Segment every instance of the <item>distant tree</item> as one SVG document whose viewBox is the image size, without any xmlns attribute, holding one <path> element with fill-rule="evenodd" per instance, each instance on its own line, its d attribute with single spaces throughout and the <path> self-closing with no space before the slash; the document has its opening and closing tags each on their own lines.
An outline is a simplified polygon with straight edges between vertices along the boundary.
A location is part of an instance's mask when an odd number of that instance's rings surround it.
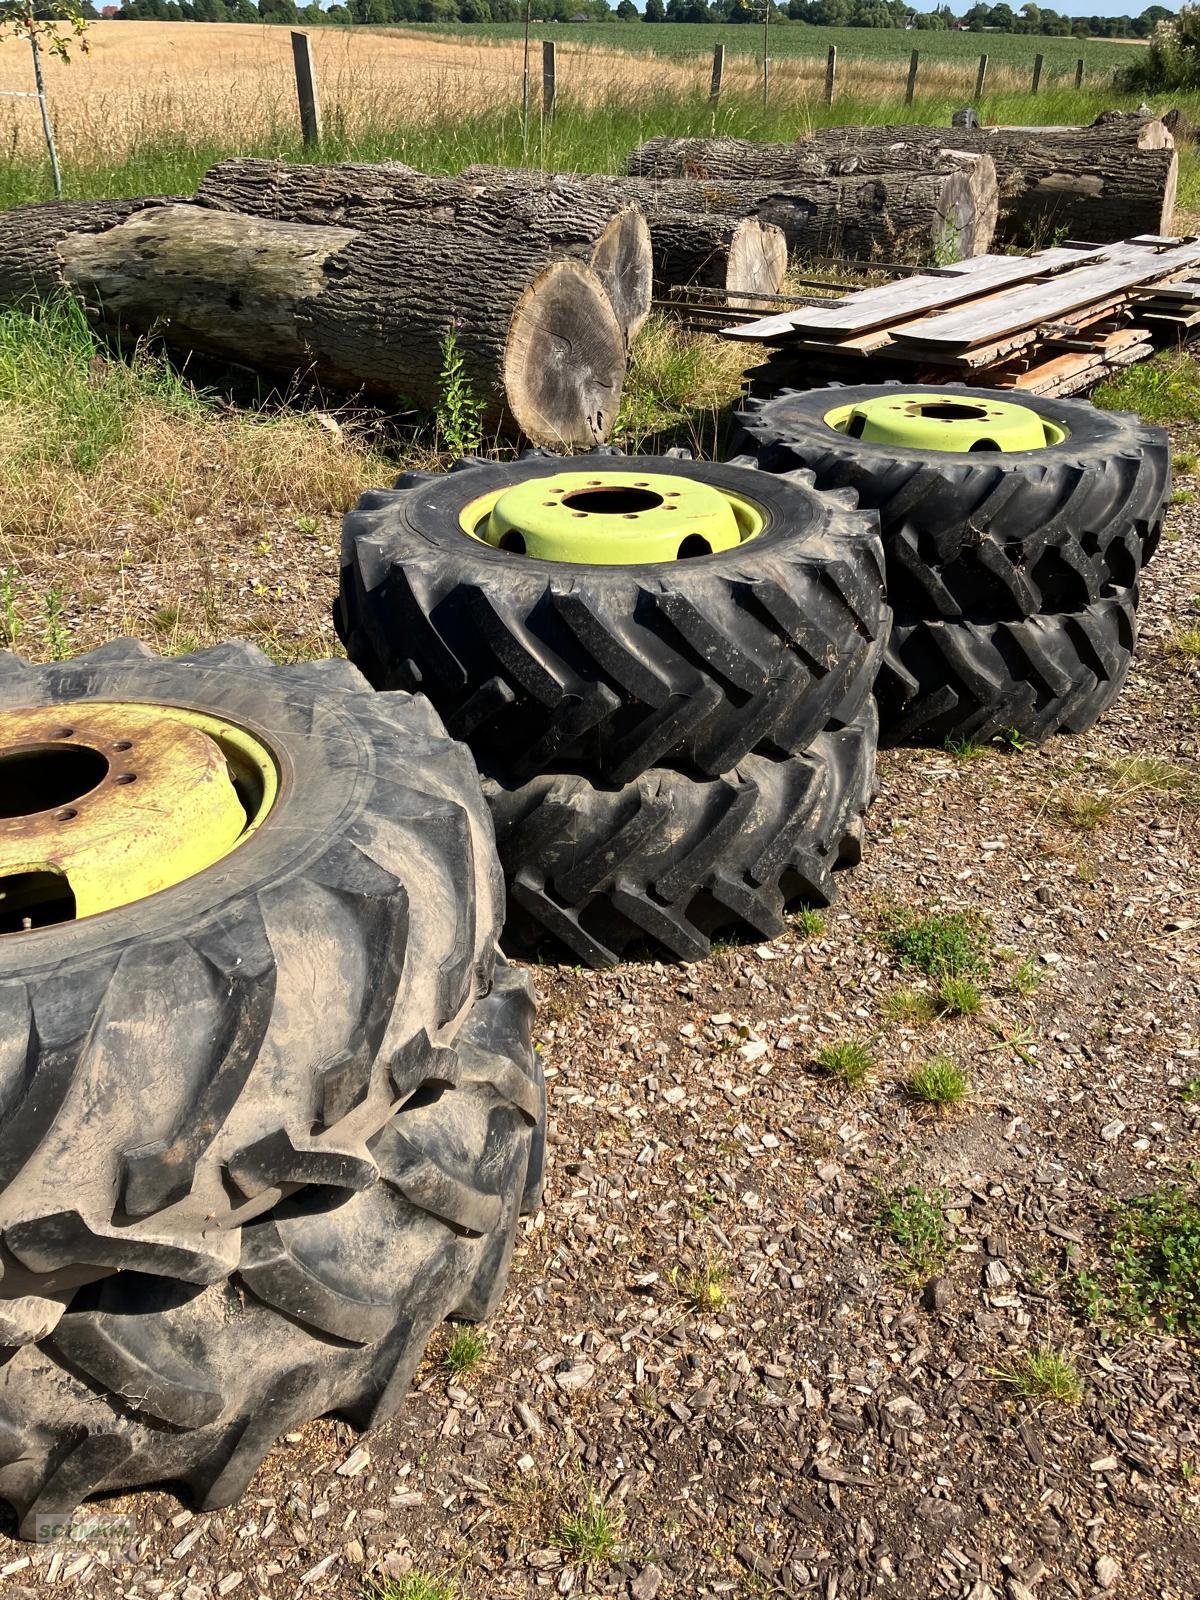
<svg viewBox="0 0 1200 1600">
<path fill-rule="evenodd" d="M 445 22 L 457 20 L 458 10 L 455 0 L 420 0 L 418 7 L 418 20 L 422 22 Z"/>
<path fill-rule="evenodd" d="M 665 11 L 663 0 L 645 0 L 643 20 L 648 23 L 661 23 L 665 21 Z"/>
<path fill-rule="evenodd" d="M 1145 50 L 1118 75 L 1118 86 L 1131 91 L 1151 91 L 1200 88 L 1200 5 L 1184 5 L 1176 16 L 1158 22 Z"/>
<path fill-rule="evenodd" d="M 351 22 L 350 12 L 345 5 L 337 3 L 330 6 L 325 13 L 327 24 L 346 25 Z"/>
<path fill-rule="evenodd" d="M 619 0 L 616 10 L 616 16 L 623 21 L 632 22 L 641 20 L 641 14 L 632 0 Z"/>
<path fill-rule="evenodd" d="M 260 0 L 259 11 L 260 20 L 266 22 L 295 25 L 298 21 L 297 8 L 294 0 Z"/>
</svg>

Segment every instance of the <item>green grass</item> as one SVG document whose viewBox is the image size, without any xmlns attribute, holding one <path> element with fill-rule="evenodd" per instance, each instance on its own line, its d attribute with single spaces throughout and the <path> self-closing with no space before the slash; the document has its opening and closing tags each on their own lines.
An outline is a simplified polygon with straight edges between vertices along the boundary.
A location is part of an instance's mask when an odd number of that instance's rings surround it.
<svg viewBox="0 0 1200 1600">
<path fill-rule="evenodd" d="M 583 1506 L 576 1510 L 564 1513 L 551 1533 L 550 1543 L 561 1550 L 573 1561 L 581 1565 L 600 1566 L 608 1564 L 616 1555 L 624 1514 L 622 1506 L 607 1504 L 595 1491 L 589 1490 Z"/>
<path fill-rule="evenodd" d="M 1175 653 L 1189 659 L 1200 659 L 1200 629 L 1185 629 L 1176 631 L 1168 640 L 1169 648 Z"/>
<path fill-rule="evenodd" d="M 1180 1090 L 1180 1098 L 1184 1104 L 1200 1104 L 1200 1077 L 1194 1077 L 1183 1084 Z"/>
<path fill-rule="evenodd" d="M 928 1192 L 911 1183 L 903 1188 L 883 1194 L 877 1223 L 899 1248 L 901 1257 L 901 1277 L 912 1283 L 923 1283 L 936 1274 L 945 1261 L 949 1248 L 949 1239 L 944 1212 L 947 1196 L 941 1189 Z"/>
<path fill-rule="evenodd" d="M 1200 415 L 1200 367 L 1190 355 L 1180 352 L 1171 352 L 1124 369 L 1115 377 L 1098 386 L 1091 396 L 1094 403 L 1107 409 L 1134 411 L 1147 421 L 1161 424 L 1194 423 Z M 1200 193 L 1195 203 L 1200 205 Z"/>
<path fill-rule="evenodd" d="M 1189 1194 L 1179 1188 L 1167 1187 L 1125 1201 L 1116 1208 L 1108 1256 L 1112 1283 L 1107 1309 L 1122 1320 L 1138 1323 L 1156 1323 L 1172 1333 L 1200 1339 L 1200 1192 Z"/>
<path fill-rule="evenodd" d="M 1017 966 L 1013 973 L 1010 981 L 1012 989 L 1021 997 L 1030 997 L 1037 989 L 1043 980 L 1044 974 L 1034 959 L 1028 958 Z"/>
<path fill-rule="evenodd" d="M 930 913 L 917 916 L 904 910 L 891 914 L 884 941 L 903 966 L 909 967 L 940 983 L 953 979 L 976 979 L 986 974 L 988 964 L 984 932 L 979 917 L 968 913 Z"/>
<path fill-rule="evenodd" d="M 682 1300 L 693 1310 L 712 1312 L 724 1305 L 727 1298 L 724 1286 L 728 1276 L 727 1268 L 721 1257 L 708 1257 L 700 1268 L 683 1273 L 675 1267 L 669 1275 L 671 1283 L 677 1288 Z"/>
<path fill-rule="evenodd" d="M 369 1581 L 364 1590 L 364 1600 L 459 1600 L 460 1591 L 456 1583 L 448 1578 L 439 1579 L 420 1572 L 411 1572 L 397 1579 L 389 1578 Z"/>
<path fill-rule="evenodd" d="M 914 1070 L 907 1080 L 906 1089 L 910 1097 L 923 1103 L 938 1107 L 947 1107 L 960 1104 L 967 1096 L 970 1086 L 969 1078 L 963 1069 L 949 1056 L 938 1053 Z"/>
<path fill-rule="evenodd" d="M 966 763 L 978 760 L 985 757 L 991 753 L 991 748 L 987 745 L 975 742 L 969 739 L 958 739 L 950 738 L 945 741 L 944 747 L 947 753 L 959 761 Z"/>
<path fill-rule="evenodd" d="M 1083 1384 L 1077 1367 L 1064 1351 L 1056 1351 L 1048 1346 L 1023 1353 L 1011 1363 L 995 1370 L 994 1375 L 1000 1383 L 1015 1390 L 1022 1398 L 1034 1401 L 1047 1401 L 1071 1407 L 1081 1404 L 1084 1392 Z"/>
<path fill-rule="evenodd" d="M 885 996 L 881 1007 L 884 1017 L 891 1021 L 912 1024 L 928 1023 L 937 1016 L 937 1006 L 933 997 L 925 991 L 902 986 Z"/>
<path fill-rule="evenodd" d="M 977 1015 L 982 1008 L 983 998 L 978 986 L 972 979 L 964 977 L 947 977 L 940 983 L 937 993 L 938 1002 L 942 1010 L 953 1016 L 967 1017 Z"/>
<path fill-rule="evenodd" d="M 488 1344 L 486 1336 L 473 1327 L 463 1326 L 456 1329 L 442 1357 L 442 1366 L 454 1376 L 465 1375 L 480 1365 L 486 1355 Z"/>
<path fill-rule="evenodd" d="M 847 1088 L 857 1088 L 866 1081 L 874 1065 L 873 1058 L 867 1046 L 858 1041 L 848 1040 L 827 1044 L 816 1054 L 815 1063 L 822 1072 L 835 1079 Z"/>
<path fill-rule="evenodd" d="M 791 921 L 792 928 L 802 938 L 819 938 L 825 931 L 826 923 L 822 914 L 812 909 L 803 909 L 793 914 Z"/>
</svg>

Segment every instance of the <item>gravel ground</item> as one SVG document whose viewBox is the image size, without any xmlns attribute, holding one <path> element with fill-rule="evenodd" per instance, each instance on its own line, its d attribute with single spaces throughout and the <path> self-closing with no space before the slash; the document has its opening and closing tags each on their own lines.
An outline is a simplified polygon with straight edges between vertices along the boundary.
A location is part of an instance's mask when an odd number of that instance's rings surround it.
<svg viewBox="0 0 1200 1600">
<path fill-rule="evenodd" d="M 964 762 L 931 750 L 886 752 L 864 860 L 819 934 L 727 950 L 692 968 L 633 963 L 603 974 L 539 966 L 539 1033 L 550 1089 L 550 1167 L 543 1209 L 528 1221 L 482 1363 L 454 1379 L 440 1361 L 450 1334 L 438 1336 L 401 1418 L 365 1441 L 328 1420 L 282 1440 L 240 1504 L 220 1514 L 191 1515 L 170 1492 L 125 1496 L 102 1509 L 133 1518 L 133 1540 L 113 1549 L 0 1543 L 0 1595 L 72 1591 L 127 1600 L 358 1597 L 374 1577 L 452 1573 L 468 1600 L 555 1593 L 667 1600 L 716 1595 L 1054 1600 L 1102 1595 L 1191 1600 L 1200 1592 L 1200 1371 L 1180 1339 L 1084 1318 L 1071 1288 L 1074 1270 L 1094 1264 L 1111 1199 L 1190 1179 L 1200 1110 L 1180 1089 L 1200 1072 L 1200 812 L 1151 787 L 1128 792 L 1093 832 L 1061 821 L 1060 798 L 1110 782 L 1112 760 L 1144 753 L 1196 768 L 1200 738 L 1200 666 L 1172 652 L 1168 636 L 1192 614 L 1200 584 L 1197 506 L 1183 505 L 1146 580 L 1142 648 L 1123 698 L 1090 735 Z M 258 558 L 237 528 L 198 529 L 193 559 L 142 571 L 127 562 L 120 598 L 89 593 L 87 573 L 66 584 L 64 620 L 78 649 L 124 626 L 162 641 L 161 608 L 184 603 L 228 633 L 232 616 L 287 614 L 297 592 L 312 626 L 305 646 L 320 654 L 333 529 L 275 530 Z M 896 905 L 979 911 L 993 956 L 981 1016 L 911 1025 L 884 1020 L 883 997 L 910 980 L 887 953 L 881 922 Z M 878 1219 L 882 1196 L 910 1183 L 931 1193 L 949 1234 L 944 1262 L 914 1277 Z M 1067 1354 L 1083 1379 L 1078 1406 L 1024 1398 L 997 1376 L 1024 1352 L 1048 1346 Z M 972 1077 L 969 1101 L 944 1115 L 914 1108 L 901 1087 L 912 1064 L 948 1051 Z M 554 1542 L 563 1517 L 600 1495 L 620 1539 L 609 1563 L 575 1563 Z M 866 1040 L 877 1062 L 871 1082 L 850 1092 L 812 1068 L 822 1042 Z M 70 565 L 49 548 L 24 563 L 31 584 Z M 1022 995 L 1012 977 L 1026 960 L 1042 981 Z"/>
</svg>

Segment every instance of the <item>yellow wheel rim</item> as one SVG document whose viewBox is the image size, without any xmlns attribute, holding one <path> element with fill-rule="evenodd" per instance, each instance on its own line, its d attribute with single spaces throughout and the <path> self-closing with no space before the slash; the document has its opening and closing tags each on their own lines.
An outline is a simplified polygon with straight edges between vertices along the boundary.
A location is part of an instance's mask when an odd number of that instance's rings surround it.
<svg viewBox="0 0 1200 1600">
<path fill-rule="evenodd" d="M 1028 407 L 997 399 L 960 395 L 952 391 L 934 390 L 914 393 L 887 394 L 835 408 L 824 415 L 824 422 L 835 430 L 863 441 L 946 453 L 1022 452 L 1059 444 L 1067 437 L 1067 432 Z"/>
</svg>

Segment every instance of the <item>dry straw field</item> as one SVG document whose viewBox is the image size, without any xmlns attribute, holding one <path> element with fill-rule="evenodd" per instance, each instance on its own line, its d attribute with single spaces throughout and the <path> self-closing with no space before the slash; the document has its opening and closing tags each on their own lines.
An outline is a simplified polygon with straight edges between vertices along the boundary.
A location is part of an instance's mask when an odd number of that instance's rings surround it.
<svg viewBox="0 0 1200 1600">
<path fill-rule="evenodd" d="M 284 27 L 97 22 L 90 31 L 91 54 L 66 65 L 48 62 L 48 86 L 57 134 L 65 159 L 86 165 L 123 159 L 149 138 L 256 145 L 280 131 L 292 135 L 296 119 L 289 33 Z M 519 41 L 445 38 L 397 30 L 352 31 L 329 28 L 312 33 L 327 126 L 352 143 L 370 130 L 442 121 L 520 101 L 523 49 Z M 707 89 L 709 60 L 675 61 L 658 56 L 569 43 L 559 46 L 559 97 L 591 106 L 614 99 L 687 98 Z M 799 132 L 808 108 L 816 108 L 824 84 L 824 59 L 816 54 L 779 60 L 772 65 L 771 101 L 795 107 Z M 847 58 L 839 69 L 839 92 L 848 100 L 895 99 L 903 87 L 904 63 L 896 59 Z M 9 155 L 36 155 L 41 144 L 34 102 L 3 97 L 0 101 L 0 150 Z M 922 94 L 966 94 L 974 80 L 974 63 L 932 60 L 922 67 Z M 13 40 L 0 45 L 0 91 L 28 90 L 32 85 L 28 50 Z M 729 57 L 725 81 L 731 95 L 755 90 L 761 70 L 751 57 Z M 1021 91 L 1028 84 L 1028 68 L 995 64 L 988 84 L 993 93 Z M 540 55 L 535 52 L 532 74 L 534 94 L 540 80 Z"/>
</svg>

